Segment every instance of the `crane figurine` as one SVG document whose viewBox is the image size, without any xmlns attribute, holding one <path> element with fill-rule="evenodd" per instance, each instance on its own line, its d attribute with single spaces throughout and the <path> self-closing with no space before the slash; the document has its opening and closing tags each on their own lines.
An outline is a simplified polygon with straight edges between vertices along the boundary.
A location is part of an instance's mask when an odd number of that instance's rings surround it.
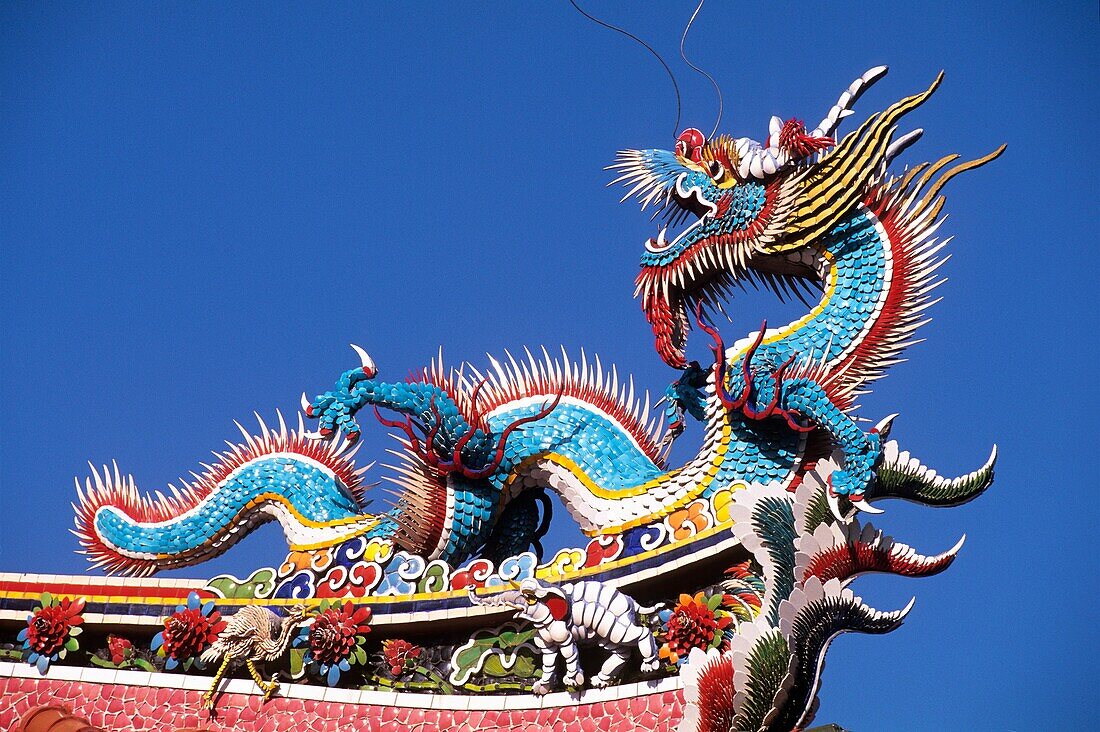
<svg viewBox="0 0 1100 732">
<path fill-rule="evenodd" d="M 213 714 L 215 700 L 219 683 L 230 666 L 243 662 L 256 683 L 264 693 L 264 700 L 269 701 L 278 687 L 278 674 L 273 674 L 269 681 L 265 681 L 255 663 L 276 661 L 285 654 L 296 630 L 312 616 L 307 606 L 301 605 L 294 606 L 286 619 L 282 618 L 267 608 L 249 605 L 243 607 L 229 618 L 227 626 L 217 639 L 200 657 L 204 663 L 211 664 L 222 659 L 210 688 L 203 697 L 203 705 Z"/>
</svg>

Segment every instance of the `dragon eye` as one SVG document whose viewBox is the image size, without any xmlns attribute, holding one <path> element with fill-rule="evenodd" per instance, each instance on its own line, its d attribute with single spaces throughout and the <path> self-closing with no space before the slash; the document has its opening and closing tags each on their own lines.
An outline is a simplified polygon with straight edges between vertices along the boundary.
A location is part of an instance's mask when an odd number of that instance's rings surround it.
<svg viewBox="0 0 1100 732">
<path fill-rule="evenodd" d="M 725 168 L 719 161 L 710 161 L 707 165 L 708 172 L 711 177 L 717 181 L 720 181 L 725 178 L 726 172 Z"/>
</svg>

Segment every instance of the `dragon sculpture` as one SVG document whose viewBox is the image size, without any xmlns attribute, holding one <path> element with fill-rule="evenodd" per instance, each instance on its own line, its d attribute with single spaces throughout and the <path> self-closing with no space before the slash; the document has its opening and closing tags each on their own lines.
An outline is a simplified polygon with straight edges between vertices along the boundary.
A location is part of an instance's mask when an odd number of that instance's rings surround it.
<svg viewBox="0 0 1100 732">
<path fill-rule="evenodd" d="M 515 501 L 528 488 L 554 489 L 582 529 L 593 535 L 616 533 L 657 520 L 679 506 L 724 487 L 796 486 L 807 470 L 838 447 L 845 466 L 828 476 L 831 498 L 844 497 L 860 509 L 891 494 L 939 504 L 962 500 L 985 485 L 993 459 L 971 476 L 945 483 L 924 467 L 883 460 L 888 419 L 864 433 L 850 415 L 855 397 L 896 360 L 922 322 L 943 243 L 935 239 L 943 185 L 957 173 L 983 164 L 1001 152 L 948 170 L 932 180 L 955 156 L 911 169 L 900 179 L 887 176 L 886 165 L 916 134 L 892 140 L 899 119 L 927 99 L 939 83 L 876 114 L 832 149 L 827 137 L 867 85 L 886 71 L 878 67 L 856 81 L 812 135 L 799 124 L 774 121 L 766 146 L 724 137 L 692 145 L 700 135 L 691 129 L 678 140 L 677 151 L 624 151 L 615 166 L 645 204 L 656 202 L 678 218 L 692 213 L 699 218 L 670 242 L 662 235 L 647 241 L 637 286 L 662 359 L 685 373 L 670 389 L 671 436 L 679 430 L 685 410 L 705 423 L 704 441 L 696 456 L 675 470 L 664 466 L 662 432 L 629 384 L 593 365 L 549 357 L 491 364 L 485 375 L 471 368 L 446 372 L 440 358 L 415 381 L 382 381 L 370 356 L 357 347 L 362 365 L 343 374 L 334 389 L 303 405 L 307 416 L 319 420 L 319 433 L 262 430 L 168 496 L 139 497 L 131 481 L 95 478 L 77 507 L 77 532 L 88 555 L 108 569 L 142 575 L 196 563 L 222 552 L 258 523 L 278 519 L 292 549 L 309 551 L 360 536 L 381 537 L 412 553 L 457 564 L 487 547 L 501 557 L 529 546 L 536 522 L 521 520 L 533 505 Z M 780 329 L 767 329 L 728 348 L 701 316 L 732 286 L 756 281 L 787 291 L 817 287 L 824 296 L 807 315 Z M 346 454 L 361 433 L 355 415 L 367 405 L 399 413 L 401 420 L 378 419 L 403 431 L 406 463 L 393 479 L 403 491 L 389 514 L 362 512 L 362 478 Z M 684 348 L 691 315 L 715 340 L 712 368 L 686 362 Z M 901 483 L 888 477 L 904 469 L 913 474 Z M 503 524 L 528 531 L 495 532 Z"/>
<path fill-rule="evenodd" d="M 732 495 L 727 522 L 764 570 L 767 589 L 759 616 L 732 640 L 734 657 L 707 657 L 707 667 L 741 690 L 737 708 L 702 711 L 762 728 L 787 729 L 807 722 L 827 641 L 844 630 L 886 631 L 905 615 L 871 611 L 844 584 L 865 570 L 924 576 L 947 567 L 958 548 L 927 558 L 859 523 L 858 512 L 882 512 L 872 504 L 893 497 L 933 506 L 955 506 L 976 497 L 991 483 L 996 452 L 978 470 L 957 478 L 942 478 L 888 440 L 892 416 L 866 432 L 854 418 L 855 401 L 912 343 L 938 282 L 942 188 L 953 176 L 991 161 L 1002 151 L 952 166 L 954 155 L 891 175 L 889 163 L 922 133 L 896 134 L 903 117 L 929 99 L 942 80 L 876 114 L 838 141 L 834 131 L 864 91 L 886 73 L 881 66 L 856 79 L 816 128 L 774 117 L 764 143 L 685 130 L 672 150 L 623 150 L 612 167 L 644 208 L 653 204 L 670 224 L 645 243 L 636 289 L 662 361 L 682 373 L 665 391 L 666 407 L 658 414 L 646 398 L 636 399 L 633 381 L 605 371 L 597 358 L 542 355 L 446 369 L 441 356 L 414 379 L 383 381 L 373 360 L 358 346 L 360 365 L 345 372 L 332 389 L 302 403 L 306 418 L 317 420 L 316 431 L 265 427 L 230 449 L 169 495 L 140 496 L 132 479 L 104 469 L 80 486 L 75 531 L 92 562 L 110 571 L 141 575 L 197 563 L 223 552 L 259 523 L 279 521 L 297 565 L 308 564 L 310 555 L 368 540 L 456 567 L 474 557 L 506 558 L 539 546 L 539 494 L 553 490 L 582 529 L 592 537 L 619 537 L 653 526 L 694 501 Z M 710 320 L 734 288 L 762 284 L 785 296 L 820 298 L 804 316 L 780 328 L 763 327 L 728 346 Z M 361 429 L 356 416 L 367 406 L 399 436 L 401 462 L 388 478 L 399 488 L 391 511 L 365 512 L 363 473 L 352 460 Z M 667 464 L 668 447 L 684 430 L 685 414 L 703 422 L 702 442 L 695 456 L 675 468 Z M 687 336 L 694 324 L 712 340 L 713 362 L 702 366 L 686 356 Z M 783 687 L 743 686 L 743 674 L 760 673 L 761 658 L 773 660 L 768 676 Z M 668 231 L 687 218 L 691 223 L 673 236 Z"/>
</svg>

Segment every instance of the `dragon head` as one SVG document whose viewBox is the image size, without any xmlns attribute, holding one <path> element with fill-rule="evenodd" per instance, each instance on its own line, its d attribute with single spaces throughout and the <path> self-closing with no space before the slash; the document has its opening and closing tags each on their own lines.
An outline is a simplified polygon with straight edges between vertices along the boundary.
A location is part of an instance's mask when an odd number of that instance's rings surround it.
<svg viewBox="0 0 1100 732">
<path fill-rule="evenodd" d="M 698 304 L 707 305 L 726 295 L 729 287 L 750 277 L 751 269 L 762 267 L 769 255 L 753 247 L 755 230 L 767 217 L 769 201 L 768 181 L 741 174 L 746 144 L 740 146 L 727 136 L 708 142 L 698 130 L 690 129 L 681 134 L 673 151 L 653 149 L 620 153 L 618 165 L 626 169 L 626 181 L 635 183 L 631 192 L 641 198 L 644 208 L 654 202 L 666 220 L 656 237 L 646 240 L 636 290 L 655 335 L 657 351 L 671 367 L 686 368 L 685 347 L 690 314 Z M 689 219 L 689 224 L 673 236 L 668 233 Z"/>
<path fill-rule="evenodd" d="M 854 156 L 829 137 L 861 93 L 886 72 L 885 66 L 868 71 L 850 86 L 822 122 L 809 132 L 800 120 L 772 118 L 765 143 L 723 135 L 710 139 L 692 127 L 679 135 L 673 149 L 621 150 L 611 168 L 620 174 L 616 181 L 632 187 L 622 200 L 636 195 L 645 210 L 651 203 L 657 207 L 654 216 L 665 220 L 656 237 L 646 240 L 636 290 L 654 333 L 658 352 L 671 367 L 686 368 L 685 348 L 690 314 L 697 308 L 718 308 L 733 286 L 762 283 L 776 290 L 814 290 L 820 279 L 819 256 L 811 245 L 825 219 L 819 216 L 799 218 L 810 188 L 823 178 L 839 181 Z M 844 187 L 859 191 L 859 174 Z M 888 152 L 884 146 L 873 155 L 877 164 Z M 876 167 L 861 159 L 861 174 Z M 829 194 L 832 186 L 824 185 L 814 192 Z"/>
</svg>

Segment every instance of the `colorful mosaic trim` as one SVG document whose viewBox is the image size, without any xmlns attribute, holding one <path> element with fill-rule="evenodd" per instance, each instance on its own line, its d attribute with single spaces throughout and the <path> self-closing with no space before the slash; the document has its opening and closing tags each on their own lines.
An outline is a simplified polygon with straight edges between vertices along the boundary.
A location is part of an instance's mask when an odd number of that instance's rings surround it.
<svg viewBox="0 0 1100 732">
<path fill-rule="evenodd" d="M 401 624 L 433 614 L 435 619 L 484 613 L 470 606 L 466 589 L 494 588 L 533 576 L 540 578 L 551 577 L 553 581 L 587 579 L 633 585 L 648 582 L 649 578 L 688 567 L 694 561 L 710 561 L 718 554 L 735 552 L 739 542 L 721 527 L 711 527 L 688 542 L 666 545 L 634 557 L 623 557 L 620 543 L 601 544 L 598 538 L 588 545 L 599 548 L 583 555 L 580 550 L 563 550 L 555 556 L 556 565 L 550 563 L 540 566 L 569 568 L 569 562 L 585 563 L 598 560 L 598 564 L 571 570 L 566 575 L 524 571 L 509 576 L 512 566 L 522 570 L 526 562 L 502 562 L 503 573 L 491 571 L 492 563 L 477 561 L 453 574 L 455 588 L 439 592 L 416 592 L 435 579 L 425 569 L 419 577 L 407 569 L 424 566 L 417 556 L 406 562 L 402 552 L 392 556 L 387 564 L 391 593 L 354 598 L 356 602 L 371 605 L 377 624 Z M 140 625 L 155 624 L 195 592 L 203 600 L 214 600 L 228 614 L 243 605 L 289 606 L 301 600 L 294 598 L 266 598 L 221 596 L 214 583 L 190 580 L 89 578 L 65 575 L 25 575 L 0 573 L 0 619 L 20 619 L 35 606 L 43 592 L 85 599 L 84 615 L 94 622 Z M 393 588 L 405 591 L 397 595 Z"/>
<path fill-rule="evenodd" d="M 498 566 L 490 559 L 477 559 L 455 568 L 442 559 L 431 560 L 396 549 L 389 541 L 379 538 L 357 537 L 332 548 L 291 554 L 279 568 L 260 568 L 244 579 L 223 574 L 211 580 L 206 587 L 216 596 L 227 598 L 271 598 L 276 599 L 394 597 L 427 595 L 434 593 L 458 593 L 470 588 L 502 586 L 530 577 L 553 581 L 572 580 L 589 577 L 610 564 L 651 559 L 659 550 L 712 535 L 715 528 L 728 523 L 734 494 L 728 487 L 703 498 L 694 499 L 657 522 L 615 534 L 595 536 L 584 548 L 562 549 L 541 565 L 533 551 L 503 559 Z"/>
</svg>

